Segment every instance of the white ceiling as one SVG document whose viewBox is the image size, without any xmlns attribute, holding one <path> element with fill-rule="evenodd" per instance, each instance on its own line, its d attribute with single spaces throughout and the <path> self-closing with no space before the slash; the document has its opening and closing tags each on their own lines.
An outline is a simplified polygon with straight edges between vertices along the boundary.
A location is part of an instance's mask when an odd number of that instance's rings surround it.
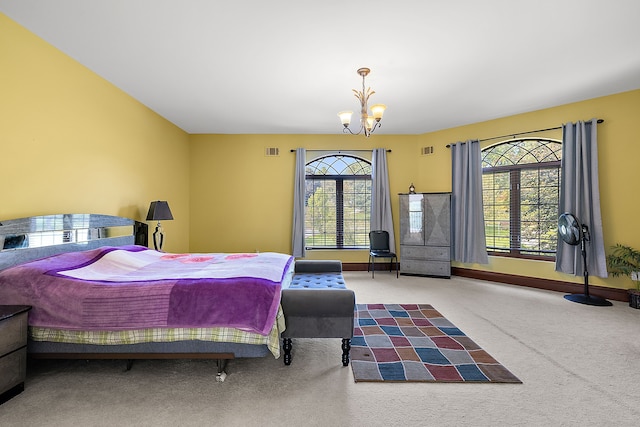
<svg viewBox="0 0 640 427">
<path fill-rule="evenodd" d="M 361 89 L 360 67 L 372 68 L 366 82 L 375 92 L 369 103 L 385 103 L 388 108 L 378 134 L 418 134 L 640 88 L 640 0 L 369 0 L 226 0 L 0 0 L 0 11 L 189 133 L 329 134 L 342 132 L 336 112 L 347 109 L 357 112 L 360 106 L 350 89 Z"/>
</svg>

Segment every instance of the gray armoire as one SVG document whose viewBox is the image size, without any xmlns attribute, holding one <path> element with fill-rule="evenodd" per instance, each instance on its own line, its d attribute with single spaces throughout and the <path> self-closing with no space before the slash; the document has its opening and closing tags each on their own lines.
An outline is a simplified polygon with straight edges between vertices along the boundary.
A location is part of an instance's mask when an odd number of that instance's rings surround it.
<svg viewBox="0 0 640 427">
<path fill-rule="evenodd" d="M 451 272 L 451 220 L 450 213 L 451 193 L 417 193 L 415 194 L 400 194 L 400 273 L 405 274 L 410 274 L 450 278 Z"/>
</svg>

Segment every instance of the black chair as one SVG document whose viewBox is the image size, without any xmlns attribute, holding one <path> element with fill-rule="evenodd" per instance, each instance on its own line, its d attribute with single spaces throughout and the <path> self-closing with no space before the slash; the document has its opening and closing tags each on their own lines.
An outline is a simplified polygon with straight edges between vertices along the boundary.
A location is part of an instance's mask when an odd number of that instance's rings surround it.
<svg viewBox="0 0 640 427">
<path fill-rule="evenodd" d="M 389 239 L 389 232 L 382 230 L 372 230 L 369 234 L 370 249 L 368 267 L 372 272 L 372 277 L 374 277 L 375 271 L 375 258 L 390 258 L 390 264 L 389 271 L 392 271 L 393 262 L 394 258 L 396 262 L 396 275 L 398 278 L 398 262 L 396 254 L 390 250 Z"/>
</svg>

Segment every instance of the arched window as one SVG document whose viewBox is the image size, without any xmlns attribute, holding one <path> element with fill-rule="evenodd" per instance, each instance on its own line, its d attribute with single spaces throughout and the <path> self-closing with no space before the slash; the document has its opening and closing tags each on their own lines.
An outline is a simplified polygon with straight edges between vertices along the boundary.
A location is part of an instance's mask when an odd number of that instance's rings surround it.
<svg viewBox="0 0 640 427">
<path fill-rule="evenodd" d="M 562 148 L 560 141 L 538 138 L 526 138 L 499 143 L 482 150 L 483 184 L 483 198 L 487 249 L 490 254 L 516 257 L 549 259 L 555 256 L 557 244 L 557 227 L 561 156 Z"/>
<path fill-rule="evenodd" d="M 363 159 L 350 155 L 337 154 L 320 157 L 306 164 L 305 231 L 305 245 L 307 249 L 321 248 L 329 249 L 369 248 L 368 235 L 370 224 L 371 194 L 371 163 Z"/>
</svg>

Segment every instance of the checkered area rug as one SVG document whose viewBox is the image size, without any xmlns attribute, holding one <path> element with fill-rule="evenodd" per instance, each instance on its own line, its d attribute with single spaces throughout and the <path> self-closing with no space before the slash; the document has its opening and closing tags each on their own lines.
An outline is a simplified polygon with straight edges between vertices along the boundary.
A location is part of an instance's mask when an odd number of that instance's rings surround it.
<svg viewBox="0 0 640 427">
<path fill-rule="evenodd" d="M 351 345 L 351 364 L 356 382 L 401 381 L 424 382 L 477 382 L 520 383 L 522 382 L 474 342 L 430 305 L 424 304 L 357 304 L 354 334 Z"/>
</svg>

